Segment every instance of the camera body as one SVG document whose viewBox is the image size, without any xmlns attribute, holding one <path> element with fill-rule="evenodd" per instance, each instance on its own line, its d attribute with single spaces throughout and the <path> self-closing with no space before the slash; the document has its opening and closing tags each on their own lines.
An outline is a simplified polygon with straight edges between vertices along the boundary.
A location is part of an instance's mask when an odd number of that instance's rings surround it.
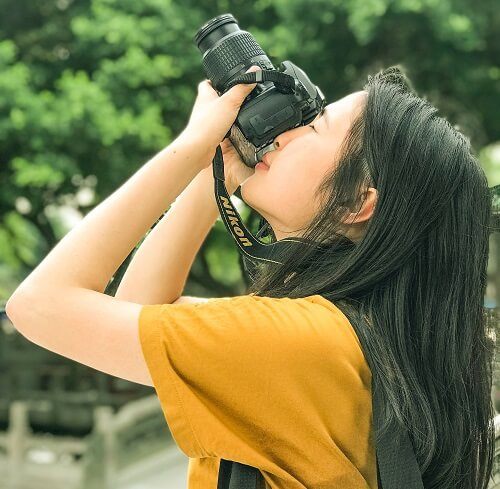
<svg viewBox="0 0 500 489">
<path fill-rule="evenodd" d="M 229 138 L 245 164 L 253 168 L 262 158 L 266 152 L 274 149 L 273 142 L 278 135 L 292 128 L 310 123 L 325 105 L 325 98 L 319 87 L 313 84 L 303 70 L 290 61 L 283 61 L 276 69 L 253 36 L 249 33 L 240 29 L 235 18 L 230 14 L 223 14 L 212 19 L 202 26 L 195 37 L 195 41 L 203 56 L 203 67 L 206 75 L 219 95 L 228 90 L 233 82 L 243 75 L 250 66 L 257 65 L 263 70 L 276 71 L 294 78 L 294 90 L 285 90 L 278 84 L 272 81 L 260 81 L 243 103 L 236 120 L 229 133 Z"/>
</svg>

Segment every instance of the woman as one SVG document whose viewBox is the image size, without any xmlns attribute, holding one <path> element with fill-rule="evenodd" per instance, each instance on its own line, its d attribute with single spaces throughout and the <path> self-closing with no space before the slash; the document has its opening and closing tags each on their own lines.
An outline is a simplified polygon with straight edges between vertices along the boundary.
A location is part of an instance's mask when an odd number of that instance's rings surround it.
<svg viewBox="0 0 500 489">
<path fill-rule="evenodd" d="M 436 114 L 436 109 L 413 93 L 404 75 L 395 67 L 371 77 L 364 88 L 327 106 L 311 125 L 292 129 L 276 137 L 275 148 L 265 159 L 270 169 L 247 169 L 228 142 L 224 141 L 226 183 L 230 194 L 240 185 L 243 199 L 269 222 L 274 239 L 299 235 L 327 245 L 289 256 L 283 265 L 261 267 L 248 295 L 204 300 L 181 296 L 192 262 L 218 214 L 213 192 L 211 161 L 214 151 L 234 121 L 242 102 L 255 85 L 236 86 L 219 98 L 207 81 L 201 83 L 190 121 L 180 136 L 151 160 L 67 234 L 13 294 L 6 311 L 19 331 L 37 344 L 102 371 L 155 388 L 174 439 L 190 460 L 189 489 L 215 488 L 221 457 L 259 468 L 268 488 L 377 488 L 377 479 L 371 421 L 371 376 L 356 331 L 369 343 L 388 404 L 386 422 L 394 418 L 407 427 L 426 488 L 485 488 L 490 474 L 494 441 L 490 362 L 492 357 L 483 314 L 491 205 L 486 176 L 472 153 L 467 139 Z M 178 195 L 174 205 L 148 235 L 128 268 L 114 298 L 101 293 L 124 258 Z"/>
</svg>

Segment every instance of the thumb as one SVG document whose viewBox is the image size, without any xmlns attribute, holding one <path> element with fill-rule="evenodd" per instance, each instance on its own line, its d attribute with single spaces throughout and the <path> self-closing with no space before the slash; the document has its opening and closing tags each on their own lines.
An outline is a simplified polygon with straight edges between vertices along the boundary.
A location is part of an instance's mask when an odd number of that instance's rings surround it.
<svg viewBox="0 0 500 489">
<path fill-rule="evenodd" d="M 243 102 L 246 97 L 250 94 L 257 84 L 258 83 L 247 84 L 241 83 L 234 86 L 229 90 L 222 95 L 220 99 L 224 99 L 227 102 L 234 108 L 239 108 Z M 260 66 L 252 65 L 245 73 L 253 72 L 261 70 Z"/>
</svg>

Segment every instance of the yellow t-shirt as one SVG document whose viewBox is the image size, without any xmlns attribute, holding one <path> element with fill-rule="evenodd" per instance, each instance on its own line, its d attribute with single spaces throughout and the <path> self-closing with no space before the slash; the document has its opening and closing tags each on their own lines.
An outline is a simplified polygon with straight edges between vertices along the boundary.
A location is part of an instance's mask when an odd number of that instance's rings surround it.
<svg viewBox="0 0 500 489">
<path fill-rule="evenodd" d="M 263 297 L 252 295 L 217 298 L 198 303 L 143 305 L 139 319 L 139 333 L 143 353 L 168 426 L 180 450 L 189 457 L 188 489 L 216 489 L 220 457 L 259 468 L 269 489 L 377 489 L 377 477 L 372 429 L 371 372 L 363 354 L 359 340 L 347 317 L 331 302 L 319 295 L 296 299 Z"/>
</svg>

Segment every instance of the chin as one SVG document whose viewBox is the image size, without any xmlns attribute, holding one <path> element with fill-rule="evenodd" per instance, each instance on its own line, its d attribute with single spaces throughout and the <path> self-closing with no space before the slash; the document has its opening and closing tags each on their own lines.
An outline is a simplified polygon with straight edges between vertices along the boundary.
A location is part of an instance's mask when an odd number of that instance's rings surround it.
<svg viewBox="0 0 500 489">
<path fill-rule="evenodd" d="M 243 199 L 248 205 L 252 206 L 252 198 L 253 190 L 252 179 L 255 175 L 252 175 L 249 177 L 240 184 L 240 192 Z"/>
<path fill-rule="evenodd" d="M 252 185 L 245 185 L 244 181 L 240 188 L 240 192 L 242 199 L 247 205 L 260 214 L 265 217 L 268 213 L 258 205 L 258 203 L 252 194 Z M 248 177 L 251 178 L 253 177 Z"/>
</svg>

